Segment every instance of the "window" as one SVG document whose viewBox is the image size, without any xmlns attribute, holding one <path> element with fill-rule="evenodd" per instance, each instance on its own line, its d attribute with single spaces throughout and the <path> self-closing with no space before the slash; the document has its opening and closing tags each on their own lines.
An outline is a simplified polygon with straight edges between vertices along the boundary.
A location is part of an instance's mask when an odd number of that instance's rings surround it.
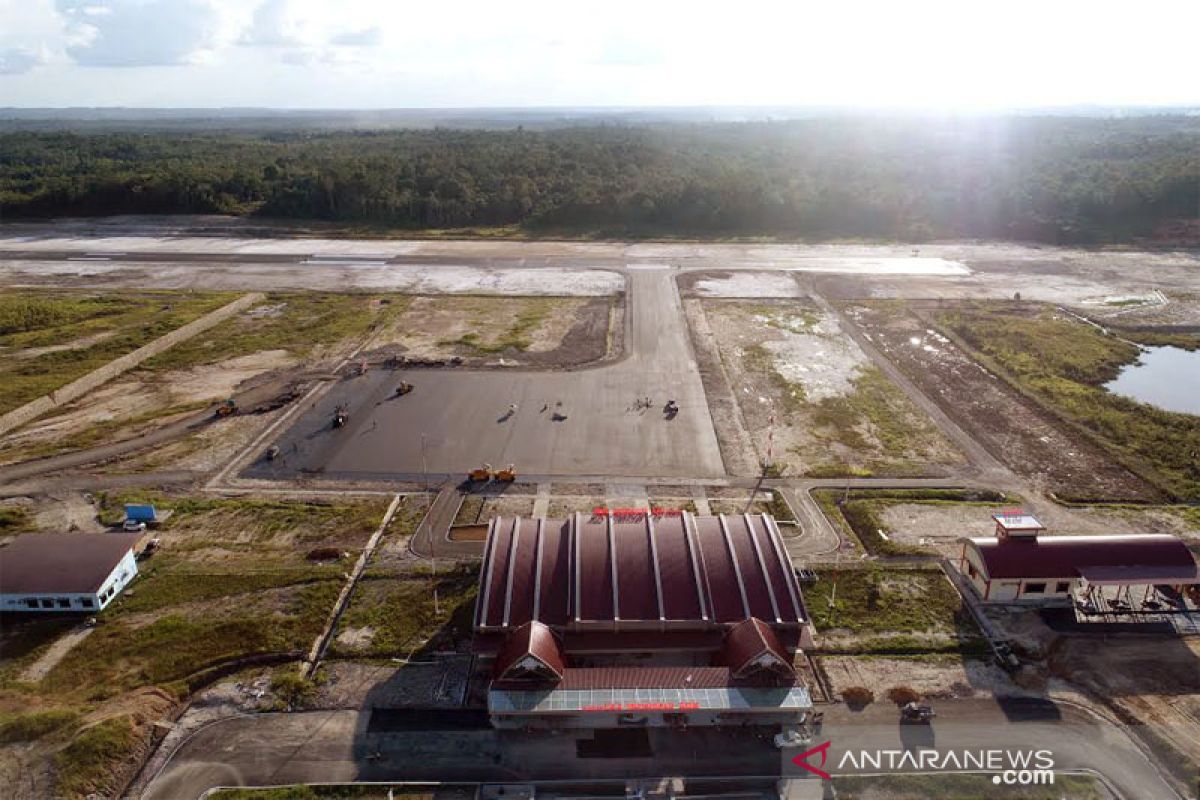
<svg viewBox="0 0 1200 800">
<path fill-rule="evenodd" d="M 41 607 L 44 609 L 48 609 L 53 608 L 53 600 L 48 598 L 41 599 Z"/>
<path fill-rule="evenodd" d="M 29 598 L 24 601 L 26 606 L 29 608 L 34 609 L 38 608 L 38 600 L 34 598 Z"/>
<path fill-rule="evenodd" d="M 56 601 L 58 607 L 61 608 L 68 609 L 72 606 L 69 598 L 57 598 Z"/>
<path fill-rule="evenodd" d="M 1070 583 L 1068 582 L 1058 582 L 1056 584 L 1055 593 L 1065 593 L 1069 591 Z"/>
<path fill-rule="evenodd" d="M 1028 594 L 1044 594 L 1046 589 L 1046 583 L 1026 583 L 1024 588 L 1023 593 Z"/>
<path fill-rule="evenodd" d="M 85 608 L 93 608 L 93 599 L 89 597 L 81 597 L 80 602 L 81 606 Z"/>
</svg>

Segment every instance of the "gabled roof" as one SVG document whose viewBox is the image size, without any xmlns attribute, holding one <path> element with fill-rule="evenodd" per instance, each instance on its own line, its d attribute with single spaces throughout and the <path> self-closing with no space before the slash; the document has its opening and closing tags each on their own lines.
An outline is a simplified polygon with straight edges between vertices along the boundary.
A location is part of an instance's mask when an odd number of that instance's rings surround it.
<svg viewBox="0 0 1200 800">
<path fill-rule="evenodd" d="M 141 538 L 141 534 L 116 533 L 69 534 L 29 533 L 18 536 L 9 544 L 0 548 L 0 594 L 92 594 L 98 591 L 116 567 Z"/>
<path fill-rule="evenodd" d="M 1146 579 L 1150 580 L 1165 567 L 1175 568 L 1184 573 L 1197 569 L 1195 560 L 1183 541 L 1169 535 L 1140 535 L 1094 536 L 1043 536 L 1027 540 L 1001 540 L 994 538 L 975 538 L 964 540 L 978 552 L 988 579 L 1075 579 L 1082 576 L 1082 569 L 1121 567 L 1131 583 L 1136 583 L 1138 568 L 1145 568 Z"/>
<path fill-rule="evenodd" d="M 723 644 L 720 657 L 723 664 L 728 667 L 733 677 L 740 679 L 767 672 L 786 678 L 795 678 L 795 669 L 791 659 L 770 627 L 760 620 L 752 617 L 732 627 L 727 634 Z"/>
<path fill-rule="evenodd" d="M 558 682 L 563 676 L 565 664 L 557 639 L 549 627 L 536 621 L 527 623 L 508 634 L 493 668 L 494 680 L 519 681 Z"/>
<path fill-rule="evenodd" d="M 765 514 L 698 517 L 686 512 L 678 516 L 646 516 L 634 521 L 576 515 L 568 519 L 497 518 L 491 522 L 481 575 L 481 589 L 474 622 L 479 632 L 517 628 L 532 620 L 559 627 L 611 629 L 623 622 L 690 622 L 697 628 L 722 626 L 755 616 L 773 625 L 797 627 L 807 623 L 800 591 L 773 518 Z"/>
</svg>

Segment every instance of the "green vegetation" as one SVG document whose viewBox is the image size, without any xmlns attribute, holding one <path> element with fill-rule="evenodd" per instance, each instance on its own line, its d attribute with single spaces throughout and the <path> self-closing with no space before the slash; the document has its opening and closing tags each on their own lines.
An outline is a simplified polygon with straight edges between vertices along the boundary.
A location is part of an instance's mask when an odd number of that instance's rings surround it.
<svg viewBox="0 0 1200 800">
<path fill-rule="evenodd" d="M 907 400 L 883 373 L 875 365 L 859 368 L 852 382 L 854 391 L 844 396 L 826 398 L 815 404 L 812 419 L 815 434 L 823 441 L 835 442 L 853 452 L 874 452 L 878 454 L 860 466 L 839 461 L 816 466 L 807 473 L 813 477 L 868 476 L 880 471 L 894 474 L 911 471 L 911 457 L 922 448 L 920 443 L 938 439 L 940 435 L 930 421 L 912 410 Z"/>
<path fill-rule="evenodd" d="M 926 800 L 931 797 L 940 800 L 1107 800 L 1111 794 L 1092 776 L 1055 773 L 1053 785 L 1013 786 L 993 784 L 991 775 L 941 773 L 920 775 L 906 774 L 891 774 L 884 776 L 837 776 L 832 780 L 839 800 Z"/>
<path fill-rule="evenodd" d="M 824 499 L 823 510 L 829 517 L 845 523 L 843 530 L 848 530 L 870 554 L 880 556 L 936 555 L 936 551 L 915 545 L 896 542 L 879 533 L 887 533 L 887 527 L 882 521 L 882 512 L 891 504 L 974 504 L 983 506 L 1012 505 L 1019 503 L 1019 498 L 997 492 L 981 490 L 931 489 L 896 490 L 854 490 L 849 492 L 833 489 L 819 489 L 812 492 L 819 500 Z"/>
<path fill-rule="evenodd" d="M 490 308 L 474 303 L 466 306 L 464 310 L 478 318 L 477 324 L 482 329 L 464 334 L 453 340 L 438 342 L 444 345 L 456 345 L 477 354 L 496 354 L 511 350 L 525 353 L 533 344 L 532 335 L 545 321 L 555 306 L 562 302 L 561 298 L 545 297 L 541 298 L 521 298 L 515 301 L 520 304 L 514 320 L 507 328 L 501 328 L 496 322 L 497 314 L 512 306 L 512 300 L 502 304 L 492 303 Z M 486 309 L 486 314 L 479 313 Z"/>
<path fill-rule="evenodd" d="M 0 535 L 8 535 L 32 531 L 36 529 L 34 522 L 27 509 L 19 506 L 0 506 Z"/>
<path fill-rule="evenodd" d="M 113 133 L 13 132 L 0 135 L 0 205 L 9 217 L 157 213 L 234 213 L 414 229 L 483 228 L 489 233 L 551 232 L 578 235 L 638 236 L 643 235 L 925 238 L 1005 238 L 1054 242 L 1118 241 L 1149 234 L 1164 220 L 1195 217 L 1195 187 L 1200 178 L 1197 122 L 1192 117 L 1163 115 L 1116 119 L 1001 117 L 973 121 L 850 117 L 760 123 L 569 127 L 546 130 L 275 131 L 267 133 Z"/>
<path fill-rule="evenodd" d="M 113 766 L 131 757 L 137 745 L 132 718 L 128 716 L 110 718 L 85 729 L 77 735 L 69 745 L 54 756 L 53 761 L 56 772 L 56 787 L 60 797 L 79 797 L 95 792 L 114 789 L 111 785 Z"/>
<path fill-rule="evenodd" d="M 1049 309 L 1002 303 L 974 303 L 937 315 L 937 323 L 962 341 L 981 362 L 1010 381 L 1016 388 L 1089 435 L 1129 469 L 1147 479 L 1176 500 L 1200 501 L 1200 420 L 1195 416 L 1170 412 L 1108 392 L 1101 384 L 1115 377 L 1122 366 L 1136 360 L 1138 347 L 1085 323 L 1061 315 Z"/>
<path fill-rule="evenodd" d="M 305 293 L 270 293 L 262 304 L 200 337 L 181 343 L 144 363 L 141 368 L 153 370 L 178 369 L 213 363 L 262 351 L 286 350 L 299 359 L 309 355 L 315 348 L 362 336 L 402 309 L 408 299 L 400 295 L 377 296 L 365 294 Z"/>
<path fill-rule="evenodd" d="M 229 293 L 200 293 L 132 290 L 120 293 L 105 294 L 52 290 L 14 290 L 0 293 L 0 376 L 0 414 L 56 390 L 87 373 L 231 301 L 236 295 Z"/>
<path fill-rule="evenodd" d="M 408 656 L 415 650 L 424 648 L 435 635 L 452 643 L 469 638 L 478 580 L 478 565 L 461 565 L 436 574 L 406 574 L 401 576 L 378 569 L 369 569 L 364 575 L 339 625 L 339 630 L 368 628 L 371 632 L 369 644 L 361 647 L 343 645 L 335 640 L 332 650 L 335 655 Z M 437 592 L 440 614 L 435 612 L 433 594 Z"/>
<path fill-rule="evenodd" d="M 935 568 L 886 569 L 874 564 L 840 569 L 821 570 L 817 583 L 805 592 L 807 604 L 817 628 L 827 635 L 836 631 L 846 631 L 857 636 L 853 648 L 857 652 L 884 652 L 905 650 L 974 652 L 981 646 L 978 630 L 954 587 L 940 570 Z"/>
<path fill-rule="evenodd" d="M 405 800 L 432 800 L 434 795 L 428 788 L 399 785 L 393 787 L 377 784 L 344 784 L 340 785 L 303 785 L 267 788 L 234 788 L 217 790 L 207 796 L 213 800 L 386 800 L 390 797 L 401 798 Z"/>
<path fill-rule="evenodd" d="M 0 714 L 0 744 L 35 741 L 56 733 L 78 722 L 80 714 L 72 709 L 49 709 L 39 711 L 11 714 Z"/>
<path fill-rule="evenodd" d="M 310 704 L 316 696 L 316 683 L 304 677 L 292 668 L 288 668 L 287 671 L 277 672 L 272 678 L 270 686 L 272 692 L 290 709 L 301 708 Z"/>
</svg>

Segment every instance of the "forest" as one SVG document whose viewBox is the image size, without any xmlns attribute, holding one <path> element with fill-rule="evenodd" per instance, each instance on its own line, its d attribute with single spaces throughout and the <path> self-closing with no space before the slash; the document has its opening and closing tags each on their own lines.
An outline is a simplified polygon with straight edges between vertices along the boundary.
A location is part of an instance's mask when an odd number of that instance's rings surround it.
<svg viewBox="0 0 1200 800">
<path fill-rule="evenodd" d="M 1200 218 L 1200 117 L 1173 115 L 1122 118 L 1036 117 L 925 118 L 863 116 L 768 122 L 572 126 L 537 130 L 230 131 L 212 130 L 85 133 L 34 131 L 0 133 L 0 217 L 5 219 L 128 214 L 232 214 L 415 231 L 445 229 L 537 236 L 847 239 L 921 241 L 952 238 L 1011 239 L 1051 243 L 1102 244 L 1150 237 L 1166 223 Z"/>
</svg>

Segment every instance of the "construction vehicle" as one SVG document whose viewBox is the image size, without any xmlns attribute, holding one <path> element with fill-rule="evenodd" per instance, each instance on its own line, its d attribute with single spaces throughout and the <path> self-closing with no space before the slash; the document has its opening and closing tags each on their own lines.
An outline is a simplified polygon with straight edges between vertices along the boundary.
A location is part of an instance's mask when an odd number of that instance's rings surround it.
<svg viewBox="0 0 1200 800">
<path fill-rule="evenodd" d="M 504 468 L 495 473 L 495 480 L 503 482 L 511 482 L 515 480 L 517 475 L 513 464 L 509 464 Z"/>
<path fill-rule="evenodd" d="M 222 402 L 216 409 L 214 415 L 219 418 L 231 416 L 237 413 L 237 405 L 235 399 L 229 398 Z"/>
<path fill-rule="evenodd" d="M 412 384 L 405 382 L 401 382 L 397 387 L 395 391 L 395 396 L 399 397 L 410 393 L 414 388 Z"/>
<path fill-rule="evenodd" d="M 929 724 L 936 715 L 931 706 L 918 704 L 914 701 L 905 704 L 901 709 L 901 724 Z"/>
<path fill-rule="evenodd" d="M 348 412 L 345 406 L 339 404 L 335 409 L 332 423 L 332 427 L 336 429 L 344 427 L 348 420 Z"/>
<path fill-rule="evenodd" d="M 469 472 L 468 477 L 469 481 L 480 481 L 485 482 L 491 480 L 493 476 L 493 471 L 490 464 L 484 463 L 482 466 L 474 469 Z"/>
</svg>

